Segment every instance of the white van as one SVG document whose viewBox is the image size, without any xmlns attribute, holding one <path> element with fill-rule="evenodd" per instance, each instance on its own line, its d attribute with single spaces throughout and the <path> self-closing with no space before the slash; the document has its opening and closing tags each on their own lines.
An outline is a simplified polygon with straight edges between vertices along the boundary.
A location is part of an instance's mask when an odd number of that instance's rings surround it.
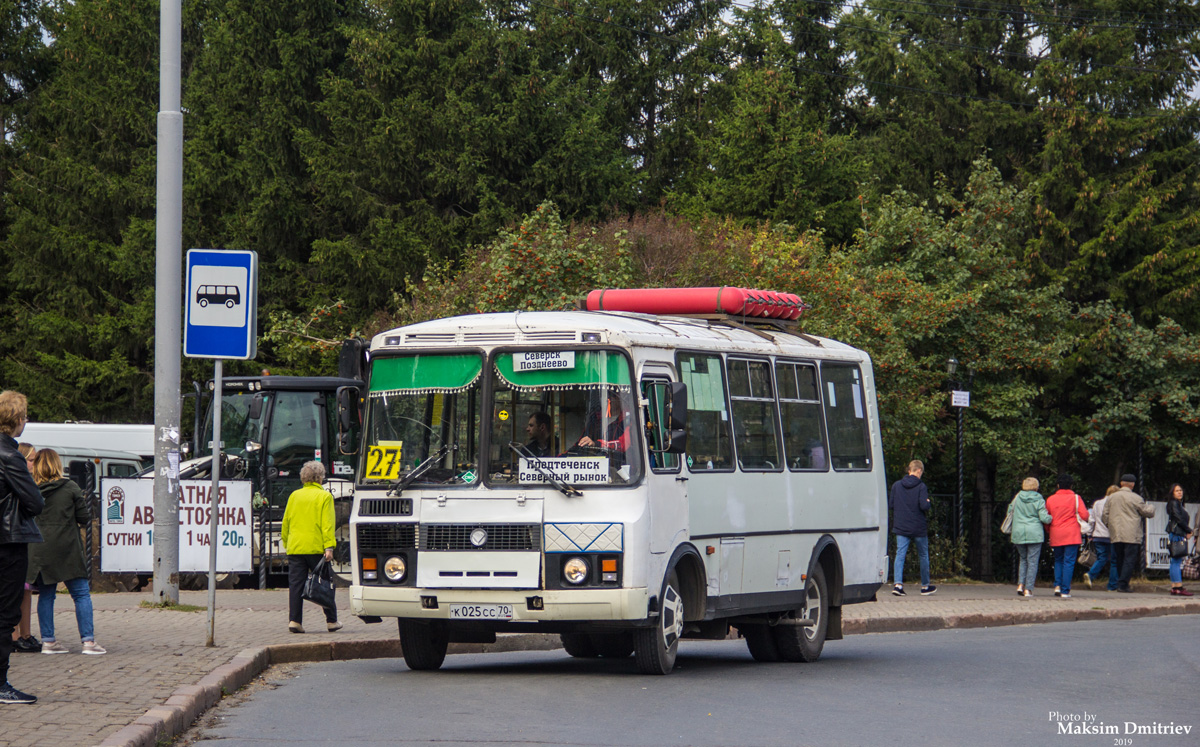
<svg viewBox="0 0 1200 747">
<path fill-rule="evenodd" d="M 70 423 L 27 423 L 18 441 L 32 444 L 36 449 L 50 448 L 57 452 L 62 460 L 64 471 L 69 475 L 75 474 L 81 463 L 90 462 L 95 466 L 95 478 L 91 489 L 98 492 L 100 487 L 99 480 L 103 477 L 132 477 L 151 464 L 153 456 L 153 425 Z"/>
<path fill-rule="evenodd" d="M 154 454 L 154 426 L 150 424 L 107 424 L 70 422 L 66 423 L 40 423 L 28 422 L 19 440 L 30 443 L 39 448 L 49 447 L 62 454 L 67 452 L 85 454 L 84 450 L 105 450 L 135 455 L 141 461 L 152 462 Z"/>
</svg>

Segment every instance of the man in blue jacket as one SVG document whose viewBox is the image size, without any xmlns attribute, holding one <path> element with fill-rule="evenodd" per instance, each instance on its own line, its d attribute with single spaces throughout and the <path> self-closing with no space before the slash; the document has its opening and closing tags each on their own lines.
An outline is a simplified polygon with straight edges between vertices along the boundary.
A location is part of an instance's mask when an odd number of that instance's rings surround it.
<svg viewBox="0 0 1200 747">
<path fill-rule="evenodd" d="M 28 542 L 42 542 L 42 537 L 33 518 L 42 512 L 44 504 L 40 491 L 32 479 L 24 458 L 18 451 L 16 438 L 22 434 L 27 418 L 27 401 L 23 394 L 4 390 L 0 395 L 0 704 L 30 704 L 36 702 L 36 697 L 20 691 L 7 682 L 13 627 L 19 622 L 28 560 Z"/>
<path fill-rule="evenodd" d="M 906 476 L 892 485 L 889 495 L 889 508 L 893 514 L 893 532 L 896 536 L 897 549 L 894 567 L 894 585 L 892 594 L 904 597 L 903 573 L 906 556 L 910 544 L 915 544 L 919 555 L 922 587 L 921 595 L 931 595 L 937 590 L 930 582 L 928 527 L 927 514 L 931 506 L 926 486 L 921 480 L 924 464 L 919 460 L 914 460 L 909 463 Z"/>
</svg>

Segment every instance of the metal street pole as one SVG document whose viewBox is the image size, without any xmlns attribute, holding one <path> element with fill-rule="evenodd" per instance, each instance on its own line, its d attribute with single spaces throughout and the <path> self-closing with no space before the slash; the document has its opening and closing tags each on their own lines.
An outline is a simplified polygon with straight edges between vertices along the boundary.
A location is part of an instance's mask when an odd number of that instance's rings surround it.
<svg viewBox="0 0 1200 747">
<path fill-rule="evenodd" d="M 964 486 L 964 407 L 957 407 L 957 486 L 955 511 L 956 517 L 956 530 L 955 539 L 956 543 L 960 541 L 964 532 L 964 510 L 963 506 Z"/>
<path fill-rule="evenodd" d="M 210 537 L 208 585 L 208 609 L 206 647 L 215 647 L 215 623 L 216 579 L 219 493 L 219 482 L 221 471 L 221 425 L 223 398 L 223 362 L 218 358 L 214 363 L 214 388 L 212 468 L 212 490 L 210 498 Z"/>
<path fill-rule="evenodd" d="M 181 328 L 183 116 L 181 110 L 181 0 L 162 0 L 160 7 L 160 108 L 157 121 L 155 339 L 155 431 L 153 587 L 156 602 L 177 604 L 179 597 L 179 525 L 178 521 L 179 487 Z"/>
</svg>

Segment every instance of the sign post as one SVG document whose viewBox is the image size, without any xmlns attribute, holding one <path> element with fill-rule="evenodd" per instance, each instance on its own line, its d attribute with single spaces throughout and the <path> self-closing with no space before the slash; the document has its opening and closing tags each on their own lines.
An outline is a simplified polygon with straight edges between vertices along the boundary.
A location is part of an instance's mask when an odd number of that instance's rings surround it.
<svg viewBox="0 0 1200 747">
<path fill-rule="evenodd" d="M 214 359 L 212 474 L 212 502 L 210 515 L 207 647 L 215 646 L 215 604 L 218 520 L 217 500 L 220 494 L 221 452 L 221 425 L 223 398 L 222 359 L 252 359 L 256 356 L 257 324 L 257 253 L 252 251 L 210 250 L 192 249 L 187 254 L 186 289 L 187 293 L 184 335 L 184 356 Z"/>
</svg>

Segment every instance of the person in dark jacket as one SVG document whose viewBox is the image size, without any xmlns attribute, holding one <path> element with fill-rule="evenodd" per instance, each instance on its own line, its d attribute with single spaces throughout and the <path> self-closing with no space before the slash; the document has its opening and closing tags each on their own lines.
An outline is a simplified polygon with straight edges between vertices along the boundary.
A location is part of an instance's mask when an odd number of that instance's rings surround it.
<svg viewBox="0 0 1200 747">
<path fill-rule="evenodd" d="M 921 594 L 928 595 L 936 592 L 936 587 L 930 583 L 930 575 L 928 545 L 928 527 L 927 514 L 931 505 L 926 486 L 921 480 L 924 464 L 919 460 L 912 460 L 908 466 L 908 472 L 906 476 L 892 485 L 889 495 L 889 508 L 893 513 L 893 532 L 896 536 L 897 549 L 894 567 L 894 585 L 892 593 L 898 596 L 905 595 L 903 584 L 903 569 L 910 544 L 915 544 L 919 556 L 922 587 Z"/>
<path fill-rule="evenodd" d="M 13 631 L 14 652 L 41 652 L 41 642 L 31 633 L 32 586 L 26 582 L 21 605 L 21 618 L 17 629 Z M 32 462 L 36 449 L 32 444 L 22 442 L 18 444 L 18 450 L 26 460 L 26 464 L 31 473 L 33 468 Z"/>
<path fill-rule="evenodd" d="M 1181 485 L 1177 483 L 1172 485 L 1166 501 L 1167 531 L 1171 542 L 1185 541 L 1191 538 L 1192 533 L 1189 527 L 1189 514 L 1183 506 L 1184 491 Z M 1185 589 L 1182 582 L 1182 564 L 1184 556 L 1169 559 L 1169 577 L 1172 584 L 1170 594 L 1180 596 L 1193 596 L 1192 592 Z"/>
<path fill-rule="evenodd" d="M 75 605 L 76 619 L 82 644 L 82 654 L 101 655 L 107 651 L 95 642 L 92 603 L 80 528 L 90 525 L 90 512 L 83 492 L 75 482 L 64 477 L 61 459 L 55 450 L 45 448 L 37 452 L 32 475 L 39 486 L 45 502 L 45 508 L 39 519 L 45 542 L 30 549 L 27 581 L 35 585 L 38 591 L 38 617 L 42 639 L 41 654 L 64 654 L 70 651 L 56 640 L 54 614 L 57 586 L 60 582 L 65 585 Z"/>
<path fill-rule="evenodd" d="M 36 697 L 16 689 L 7 680 L 10 656 L 13 650 L 11 632 L 20 620 L 28 558 L 28 544 L 41 542 L 42 538 L 34 519 L 44 509 L 43 499 L 29 472 L 24 457 L 19 453 L 16 438 L 22 434 L 27 418 L 27 401 L 24 395 L 13 391 L 2 391 L 0 395 L 0 704 L 31 704 L 37 701 Z"/>
</svg>

